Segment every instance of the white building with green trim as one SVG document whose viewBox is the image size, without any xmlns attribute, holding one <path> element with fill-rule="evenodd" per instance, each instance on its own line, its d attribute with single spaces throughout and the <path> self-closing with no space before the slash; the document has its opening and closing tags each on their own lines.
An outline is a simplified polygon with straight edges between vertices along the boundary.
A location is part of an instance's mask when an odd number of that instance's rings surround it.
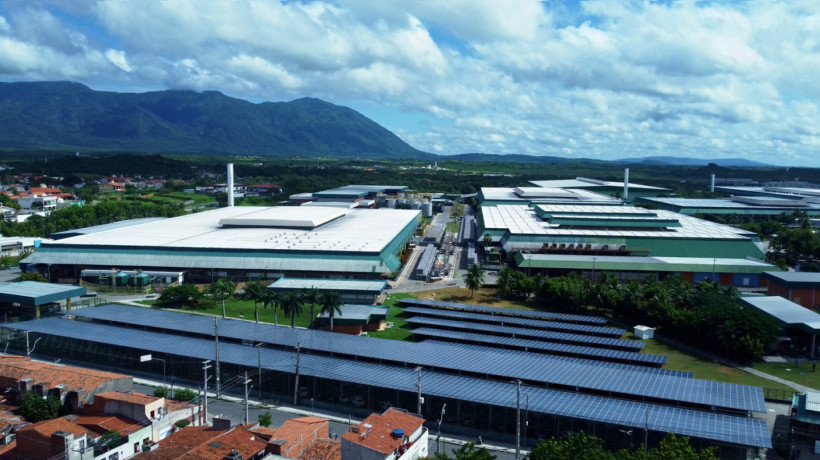
<svg viewBox="0 0 820 460">
<path fill-rule="evenodd" d="M 387 209 L 349 209 L 316 206 L 312 207 L 229 207 L 167 219 L 125 225 L 98 232 L 92 232 L 44 244 L 21 263 L 26 267 L 50 273 L 53 279 L 78 279 L 81 270 L 91 268 L 103 269 L 185 271 L 186 282 L 207 283 L 220 278 L 236 280 L 277 279 L 284 276 L 293 277 L 356 279 L 376 278 L 400 268 L 402 251 L 421 221 L 420 211 Z"/>
</svg>

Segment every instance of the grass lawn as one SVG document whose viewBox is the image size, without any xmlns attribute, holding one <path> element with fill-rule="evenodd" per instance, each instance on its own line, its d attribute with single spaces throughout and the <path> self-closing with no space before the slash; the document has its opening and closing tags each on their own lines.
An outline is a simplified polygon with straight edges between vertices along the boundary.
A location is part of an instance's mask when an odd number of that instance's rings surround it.
<svg viewBox="0 0 820 460">
<path fill-rule="evenodd" d="M 226 316 L 230 318 L 239 318 L 252 321 L 254 320 L 254 301 L 231 298 L 225 300 L 226 308 Z M 222 316 L 222 309 L 220 300 L 212 303 L 207 303 L 197 308 L 182 308 L 181 311 L 187 311 L 217 316 Z M 310 311 L 309 307 L 306 303 L 303 307 L 302 314 L 297 316 L 294 324 L 298 327 L 308 327 L 310 323 Z M 274 324 L 274 310 L 270 307 L 264 308 L 259 304 L 259 321 Z M 290 326 L 291 322 L 290 318 L 285 316 L 280 307 L 277 314 L 278 324 Z M 318 314 L 320 310 L 320 306 L 316 306 L 314 314 Z"/>
<path fill-rule="evenodd" d="M 797 366 L 792 362 L 788 363 L 755 363 L 752 367 L 757 370 L 803 385 L 816 389 L 820 389 L 820 369 L 812 370 L 812 363 L 808 362 L 802 362 Z"/>
<path fill-rule="evenodd" d="M 396 340 L 411 341 L 411 333 L 409 327 L 407 327 L 405 318 L 402 314 L 402 309 L 397 304 L 398 299 L 412 297 L 412 295 L 407 293 L 388 294 L 382 305 L 389 305 L 391 308 L 386 321 L 393 323 L 393 327 L 388 328 L 382 331 L 372 331 L 368 332 L 368 336 Z"/>
</svg>

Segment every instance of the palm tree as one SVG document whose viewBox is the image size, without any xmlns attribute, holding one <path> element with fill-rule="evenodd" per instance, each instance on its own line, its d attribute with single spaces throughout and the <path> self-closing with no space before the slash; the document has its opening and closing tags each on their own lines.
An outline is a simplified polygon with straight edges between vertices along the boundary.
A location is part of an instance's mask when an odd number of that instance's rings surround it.
<svg viewBox="0 0 820 460">
<path fill-rule="evenodd" d="M 508 266 L 503 267 L 498 276 L 496 281 L 498 294 L 499 298 L 507 298 L 512 290 L 513 284 L 513 270 Z"/>
<path fill-rule="evenodd" d="M 314 326 L 314 309 L 317 304 L 319 304 L 321 293 L 318 288 L 312 286 L 304 292 L 302 297 L 304 302 L 308 303 L 310 310 L 310 328 L 312 329 Z"/>
<path fill-rule="evenodd" d="M 479 288 L 483 286 L 484 282 L 484 273 L 478 265 L 474 263 L 468 268 L 467 273 L 463 274 L 466 285 L 471 291 L 471 299 L 474 295 L 474 291 Z"/>
<path fill-rule="evenodd" d="M 278 317 L 277 313 L 282 301 L 282 297 L 278 292 L 266 287 L 265 290 L 264 296 L 260 298 L 264 308 L 267 308 L 269 304 L 273 308 L 274 316 L 274 324 L 278 326 Z"/>
<path fill-rule="evenodd" d="M 333 320 L 336 314 L 342 314 L 341 307 L 341 303 L 338 292 L 334 291 L 327 291 L 322 294 L 320 299 L 321 309 L 320 314 L 327 314 L 330 319 L 331 332 L 333 332 L 334 325 L 333 324 Z"/>
<path fill-rule="evenodd" d="M 295 328 L 295 317 L 302 313 L 302 306 L 303 300 L 301 294 L 297 292 L 287 292 L 281 300 L 281 306 L 285 315 L 291 317 L 291 327 Z"/>
<path fill-rule="evenodd" d="M 208 292 L 215 297 L 221 300 L 222 306 L 222 315 L 224 319 L 226 317 L 225 302 L 226 298 L 233 295 L 236 290 L 236 285 L 234 282 L 221 278 L 208 287 Z"/>
<path fill-rule="evenodd" d="M 254 301 L 254 316 L 257 323 L 259 322 L 258 307 L 258 302 L 262 300 L 267 294 L 268 289 L 261 282 L 257 281 L 247 282 L 244 289 L 245 291 L 245 297 Z"/>
</svg>

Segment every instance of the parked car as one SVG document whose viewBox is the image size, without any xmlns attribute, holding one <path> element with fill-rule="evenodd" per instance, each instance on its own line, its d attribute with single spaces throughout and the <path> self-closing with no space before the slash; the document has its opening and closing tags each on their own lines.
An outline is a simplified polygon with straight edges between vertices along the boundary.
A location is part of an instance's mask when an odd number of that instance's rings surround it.
<svg viewBox="0 0 820 460">
<path fill-rule="evenodd" d="M 354 407 L 364 407 L 365 403 L 364 399 L 360 396 L 353 396 L 349 399 Z"/>
<path fill-rule="evenodd" d="M 383 412 L 387 410 L 391 407 L 392 407 L 392 403 L 390 401 L 384 400 L 385 401 L 380 401 L 378 404 L 379 409 Z"/>
</svg>

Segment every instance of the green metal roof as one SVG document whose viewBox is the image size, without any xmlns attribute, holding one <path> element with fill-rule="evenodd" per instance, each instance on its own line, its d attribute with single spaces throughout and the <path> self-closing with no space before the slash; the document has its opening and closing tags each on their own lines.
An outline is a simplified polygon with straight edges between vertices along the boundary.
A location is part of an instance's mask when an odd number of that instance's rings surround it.
<svg viewBox="0 0 820 460">
<path fill-rule="evenodd" d="M 792 288 L 820 288 L 820 273 L 804 272 L 768 272 L 763 274 L 764 278 L 770 281 Z"/>
<path fill-rule="evenodd" d="M 17 303 L 29 306 L 40 305 L 51 302 L 56 302 L 74 297 L 78 297 L 86 294 L 86 288 L 78 286 L 55 284 L 31 281 L 21 281 L 23 282 L 9 284 L 0 286 L 0 302 L 13 303 Z"/>
<path fill-rule="evenodd" d="M 794 418 L 798 421 L 806 423 L 816 424 L 820 425 L 820 412 L 817 407 L 815 400 L 820 398 L 820 393 L 814 392 L 809 392 L 806 394 L 794 394 L 792 403 L 793 407 L 796 411 Z"/>
<path fill-rule="evenodd" d="M 320 290 L 326 290 L 342 292 L 375 294 L 383 292 L 387 286 L 387 282 L 382 280 L 356 280 L 334 279 L 296 278 L 282 277 L 268 287 L 278 291 L 308 289 L 314 287 Z"/>
<path fill-rule="evenodd" d="M 552 268 L 582 270 L 621 271 L 679 272 L 714 273 L 760 273 L 776 269 L 772 264 L 746 259 L 665 257 L 611 256 L 573 255 L 551 254 L 538 254 L 516 253 L 515 258 L 517 266 L 523 268 Z"/>
</svg>

